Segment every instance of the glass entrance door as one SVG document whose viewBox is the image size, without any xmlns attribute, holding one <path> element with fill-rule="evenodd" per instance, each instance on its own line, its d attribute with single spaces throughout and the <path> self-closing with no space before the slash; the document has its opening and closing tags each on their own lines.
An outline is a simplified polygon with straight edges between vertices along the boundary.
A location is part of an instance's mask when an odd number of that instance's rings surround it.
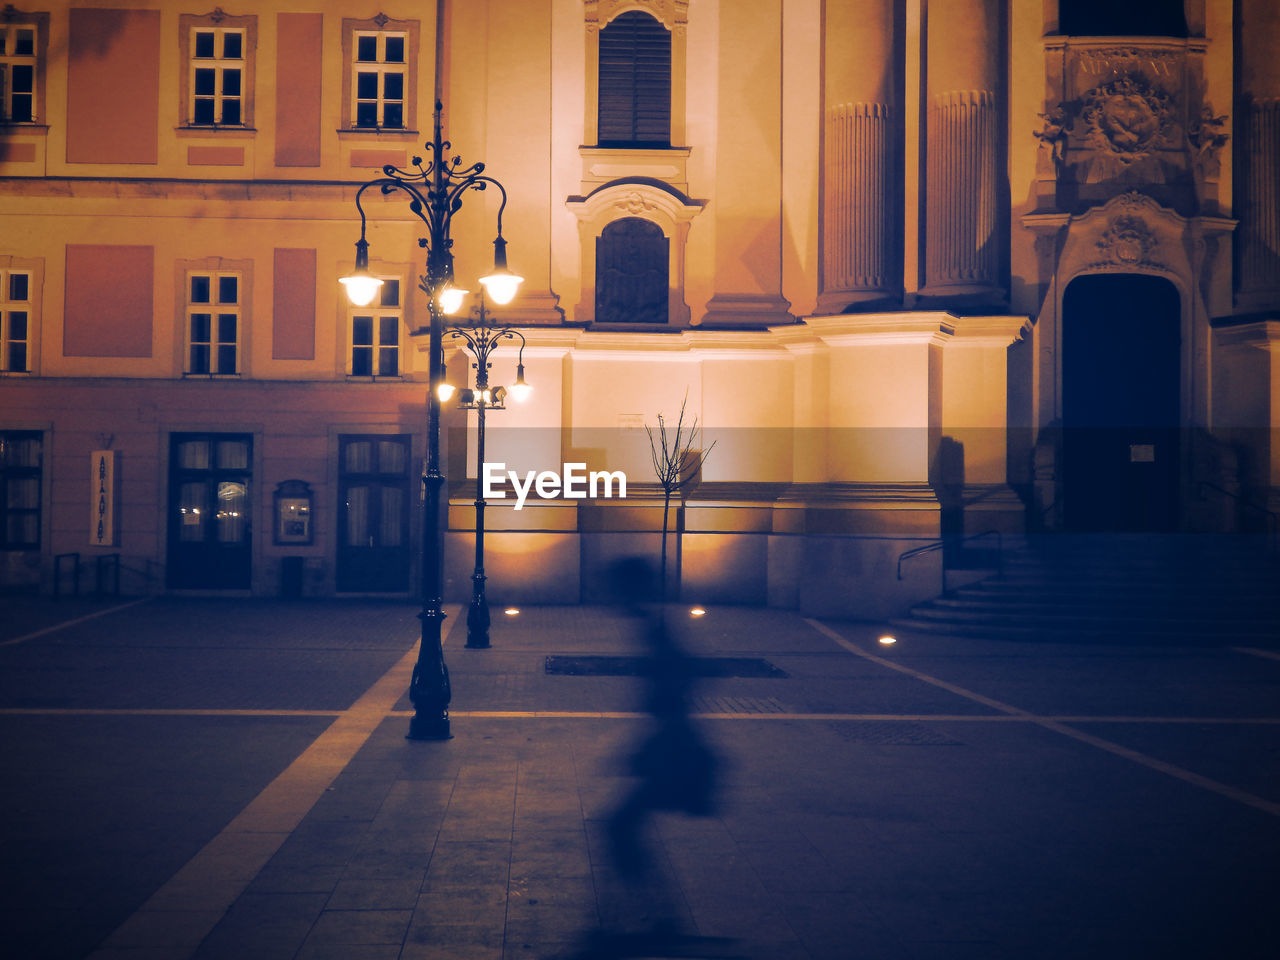
<svg viewBox="0 0 1280 960">
<path fill-rule="evenodd" d="M 407 592 L 409 588 L 410 554 L 409 522 L 410 506 L 410 438 L 406 435 L 393 436 L 343 436 L 339 438 L 339 469 L 338 540 L 336 578 L 338 592 Z"/>
<path fill-rule="evenodd" d="M 169 587 L 181 589 L 248 589 L 251 583 L 252 481 L 252 436 L 240 434 L 182 434 L 171 435 L 167 582 Z"/>
</svg>

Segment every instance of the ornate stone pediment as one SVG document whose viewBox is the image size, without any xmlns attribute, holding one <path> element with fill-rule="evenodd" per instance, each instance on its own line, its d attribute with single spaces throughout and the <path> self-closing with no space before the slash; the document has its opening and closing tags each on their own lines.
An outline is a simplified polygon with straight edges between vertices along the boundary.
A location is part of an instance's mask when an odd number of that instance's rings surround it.
<svg viewBox="0 0 1280 960">
<path fill-rule="evenodd" d="M 1073 259 L 1077 260 L 1076 272 L 1151 272 L 1167 274 L 1181 272 L 1185 254 L 1179 241 L 1185 233 L 1187 221 L 1139 191 L 1129 191 L 1079 217 L 1072 217 L 1073 233 L 1088 246 L 1077 247 Z"/>
</svg>

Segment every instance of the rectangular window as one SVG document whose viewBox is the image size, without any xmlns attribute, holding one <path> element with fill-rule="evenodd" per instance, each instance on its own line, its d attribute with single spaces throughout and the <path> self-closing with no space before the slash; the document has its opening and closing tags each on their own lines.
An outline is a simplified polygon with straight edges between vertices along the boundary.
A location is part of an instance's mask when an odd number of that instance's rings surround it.
<svg viewBox="0 0 1280 960">
<path fill-rule="evenodd" d="M 192 126 L 240 126 L 244 124 L 245 34 L 243 29 L 206 26 L 192 28 L 189 67 L 189 83 L 190 95 L 188 121 Z"/>
<path fill-rule="evenodd" d="M 37 101 L 37 26 L 33 24 L 0 24 L 0 123 L 33 123 L 37 121 L 39 108 Z"/>
<path fill-rule="evenodd" d="M 0 550 L 34 550 L 40 547 L 42 467 L 42 433 L 35 431 L 0 431 Z"/>
<path fill-rule="evenodd" d="M 31 309 L 31 275 L 27 272 L 0 270 L 0 373 L 24 373 L 30 371 Z"/>
<path fill-rule="evenodd" d="M 401 32 L 371 32 L 357 31 L 353 36 L 352 95 L 353 126 L 362 128 L 405 129 L 405 105 L 408 74 L 408 34 Z"/>
<path fill-rule="evenodd" d="M 354 309 L 351 318 L 351 354 L 350 375 L 364 377 L 396 377 L 400 375 L 400 333 L 402 326 L 402 315 L 400 307 L 400 280 L 384 278 L 377 305 Z"/>
<path fill-rule="evenodd" d="M 197 375 L 233 375 L 239 372 L 238 349 L 241 321 L 241 281 L 239 275 L 222 273 L 190 273 L 188 277 L 187 309 L 188 349 L 187 373 Z"/>
</svg>

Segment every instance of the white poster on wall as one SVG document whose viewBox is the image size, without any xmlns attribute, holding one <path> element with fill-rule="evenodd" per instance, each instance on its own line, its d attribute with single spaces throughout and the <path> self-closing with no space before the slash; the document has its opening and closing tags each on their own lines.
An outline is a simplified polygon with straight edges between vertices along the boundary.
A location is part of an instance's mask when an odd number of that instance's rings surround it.
<svg viewBox="0 0 1280 960">
<path fill-rule="evenodd" d="M 91 464 L 91 499 L 90 544 L 94 546 L 113 546 L 115 530 L 114 517 L 115 485 L 115 452 L 108 450 L 99 450 L 92 453 Z"/>
</svg>

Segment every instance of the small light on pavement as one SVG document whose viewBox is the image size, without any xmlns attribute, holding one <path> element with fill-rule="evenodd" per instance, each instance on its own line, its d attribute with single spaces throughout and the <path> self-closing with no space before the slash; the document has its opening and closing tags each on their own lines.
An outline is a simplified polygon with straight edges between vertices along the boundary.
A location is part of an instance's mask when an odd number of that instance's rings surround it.
<svg viewBox="0 0 1280 960">
<path fill-rule="evenodd" d="M 882 635 L 877 642 L 884 646 L 890 646 L 896 644 L 897 638 L 891 635 Z"/>
<path fill-rule="evenodd" d="M 693 607 L 690 611 L 690 615 L 694 617 L 700 617 L 705 615 L 707 611 L 701 607 Z"/>
<path fill-rule="evenodd" d="M 506 616 L 512 617 L 517 616 L 520 612 L 518 608 L 510 607 L 506 608 L 504 612 Z"/>
</svg>

